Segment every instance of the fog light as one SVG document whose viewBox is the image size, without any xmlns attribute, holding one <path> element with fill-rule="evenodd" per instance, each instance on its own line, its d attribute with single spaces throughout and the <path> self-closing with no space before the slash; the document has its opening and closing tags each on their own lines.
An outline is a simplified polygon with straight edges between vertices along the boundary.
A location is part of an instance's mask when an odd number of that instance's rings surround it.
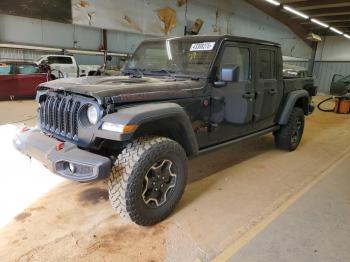
<svg viewBox="0 0 350 262">
<path fill-rule="evenodd" d="M 71 173 L 75 173 L 76 169 L 75 165 L 73 163 L 69 163 L 69 171 L 70 169 Z"/>
</svg>

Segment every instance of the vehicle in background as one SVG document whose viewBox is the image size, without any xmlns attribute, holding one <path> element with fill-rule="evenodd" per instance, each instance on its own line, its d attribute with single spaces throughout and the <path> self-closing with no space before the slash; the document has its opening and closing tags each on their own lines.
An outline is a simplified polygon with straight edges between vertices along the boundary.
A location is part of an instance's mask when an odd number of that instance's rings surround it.
<svg viewBox="0 0 350 262">
<path fill-rule="evenodd" d="M 335 95 L 343 95 L 350 92 L 350 75 L 345 77 L 345 76 L 337 74 L 335 74 L 332 79 L 332 81 L 330 89 L 330 94 Z"/>
<path fill-rule="evenodd" d="M 38 65 L 34 63 L 29 62 L 11 61 L 2 61 L 0 64 L 0 100 L 5 100 L 23 98 L 34 98 L 36 94 L 36 88 L 40 83 L 46 82 L 50 80 L 49 74 L 41 71 Z"/>
<path fill-rule="evenodd" d="M 310 77 L 310 75 L 307 69 L 303 67 L 287 64 L 283 64 L 283 76 L 286 78 L 290 77 L 291 78 L 301 77 L 303 78 Z"/>
<path fill-rule="evenodd" d="M 101 66 L 99 65 L 78 65 L 74 56 L 70 55 L 43 55 L 34 62 L 38 65 L 43 64 L 48 64 L 52 71 L 51 78 L 56 79 L 61 78 L 58 72 L 62 72 L 64 78 L 79 77 L 81 76 L 94 75 L 98 70 Z"/>
</svg>

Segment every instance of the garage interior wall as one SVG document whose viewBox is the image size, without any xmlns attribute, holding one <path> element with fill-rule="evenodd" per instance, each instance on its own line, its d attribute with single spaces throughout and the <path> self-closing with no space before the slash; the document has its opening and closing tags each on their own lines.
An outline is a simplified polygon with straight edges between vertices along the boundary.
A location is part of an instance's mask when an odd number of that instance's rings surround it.
<svg viewBox="0 0 350 262">
<path fill-rule="evenodd" d="M 215 1 L 205 0 L 189 1 L 187 9 L 183 6 L 178 8 L 176 0 L 157 0 L 152 2 L 144 0 L 132 0 L 133 5 L 125 1 L 102 0 L 98 3 L 118 4 L 118 10 L 141 9 L 145 15 L 141 18 L 143 25 L 140 32 L 131 27 L 129 31 L 124 27 L 124 31 L 107 28 L 108 51 L 115 52 L 131 53 L 144 38 L 161 35 L 155 32 L 149 32 L 149 28 L 153 25 L 157 9 L 167 7 L 175 9 L 177 13 L 177 23 L 170 35 L 183 35 L 186 19 L 192 21 L 199 18 L 204 20 L 204 24 L 199 34 L 230 34 L 274 41 L 281 44 L 283 54 L 287 56 L 309 59 L 311 55 L 311 48 L 302 40 L 295 35 L 289 28 L 242 0 L 233 0 L 229 1 L 221 0 Z M 34 45 L 97 50 L 101 43 L 101 29 L 95 28 L 93 21 L 92 26 L 84 25 L 84 21 L 74 21 L 74 5 L 73 8 L 73 24 L 66 24 L 42 20 L 6 15 L 0 15 L 0 42 L 22 43 Z M 30 54 L 26 51 L 22 51 L 22 58 L 17 51 L 12 52 L 0 50 L 1 58 L 29 59 L 41 55 L 36 52 Z M 78 63 L 99 63 L 101 58 L 92 56 L 81 56 L 77 57 Z M 99 7 L 95 7 L 96 17 L 99 13 Z M 161 30 L 161 24 L 159 20 L 158 29 Z M 111 21 L 115 17 L 108 17 Z M 77 1 L 73 0 L 72 5 Z"/>
<path fill-rule="evenodd" d="M 331 82 L 334 74 L 338 74 L 346 76 L 350 75 L 350 40 L 343 37 L 330 36 L 325 38 L 322 42 L 318 43 L 318 48 L 317 48 L 315 65 L 313 74 L 314 76 L 316 85 L 319 87 L 320 92 L 324 93 L 328 93 L 330 89 Z"/>
</svg>

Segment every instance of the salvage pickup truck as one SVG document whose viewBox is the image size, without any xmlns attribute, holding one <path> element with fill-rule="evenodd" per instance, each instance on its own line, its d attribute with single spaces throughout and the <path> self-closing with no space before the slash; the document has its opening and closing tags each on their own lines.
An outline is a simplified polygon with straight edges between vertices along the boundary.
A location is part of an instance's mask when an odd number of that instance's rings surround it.
<svg viewBox="0 0 350 262">
<path fill-rule="evenodd" d="M 137 49 L 123 70 L 124 76 L 110 77 L 97 76 L 84 78 L 55 80 L 39 86 L 36 99 L 39 106 L 38 129 L 23 129 L 13 143 L 23 153 L 37 159 L 53 172 L 66 178 L 82 182 L 87 182 L 107 178 L 110 201 L 115 210 L 124 217 L 140 225 L 152 225 L 164 219 L 171 213 L 183 194 L 187 177 L 187 159 L 204 152 L 257 136 L 273 133 L 277 148 L 293 152 L 298 146 L 304 131 L 304 116 L 311 114 L 314 108 L 310 99 L 315 93 L 312 78 L 282 79 L 282 57 L 280 45 L 272 42 L 231 36 L 187 36 L 182 37 L 145 40 Z"/>
</svg>

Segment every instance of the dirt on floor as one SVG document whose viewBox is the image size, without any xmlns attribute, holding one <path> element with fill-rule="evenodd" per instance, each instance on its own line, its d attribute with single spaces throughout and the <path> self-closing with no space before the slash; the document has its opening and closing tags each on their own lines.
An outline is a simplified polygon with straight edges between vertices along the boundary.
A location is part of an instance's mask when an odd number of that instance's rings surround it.
<svg viewBox="0 0 350 262">
<path fill-rule="evenodd" d="M 20 213 L 8 224 L 0 229 L 0 261 L 192 261 L 196 259 L 208 261 L 221 252 L 225 247 L 238 239 L 286 201 L 316 178 L 346 153 L 350 151 L 350 116 L 318 112 L 307 118 L 304 137 L 300 146 L 295 152 L 284 152 L 275 149 L 272 134 L 224 148 L 190 160 L 190 182 L 180 203 L 171 217 L 159 224 L 151 227 L 142 227 L 126 222 L 115 213 L 110 206 L 104 181 L 88 184 L 77 183 L 69 181 L 62 182 Z M 27 173 L 18 176 L 30 176 L 33 171 L 29 168 Z M 21 194 L 14 189 L 12 194 Z M 8 196 L 9 202 L 13 196 Z"/>
</svg>

